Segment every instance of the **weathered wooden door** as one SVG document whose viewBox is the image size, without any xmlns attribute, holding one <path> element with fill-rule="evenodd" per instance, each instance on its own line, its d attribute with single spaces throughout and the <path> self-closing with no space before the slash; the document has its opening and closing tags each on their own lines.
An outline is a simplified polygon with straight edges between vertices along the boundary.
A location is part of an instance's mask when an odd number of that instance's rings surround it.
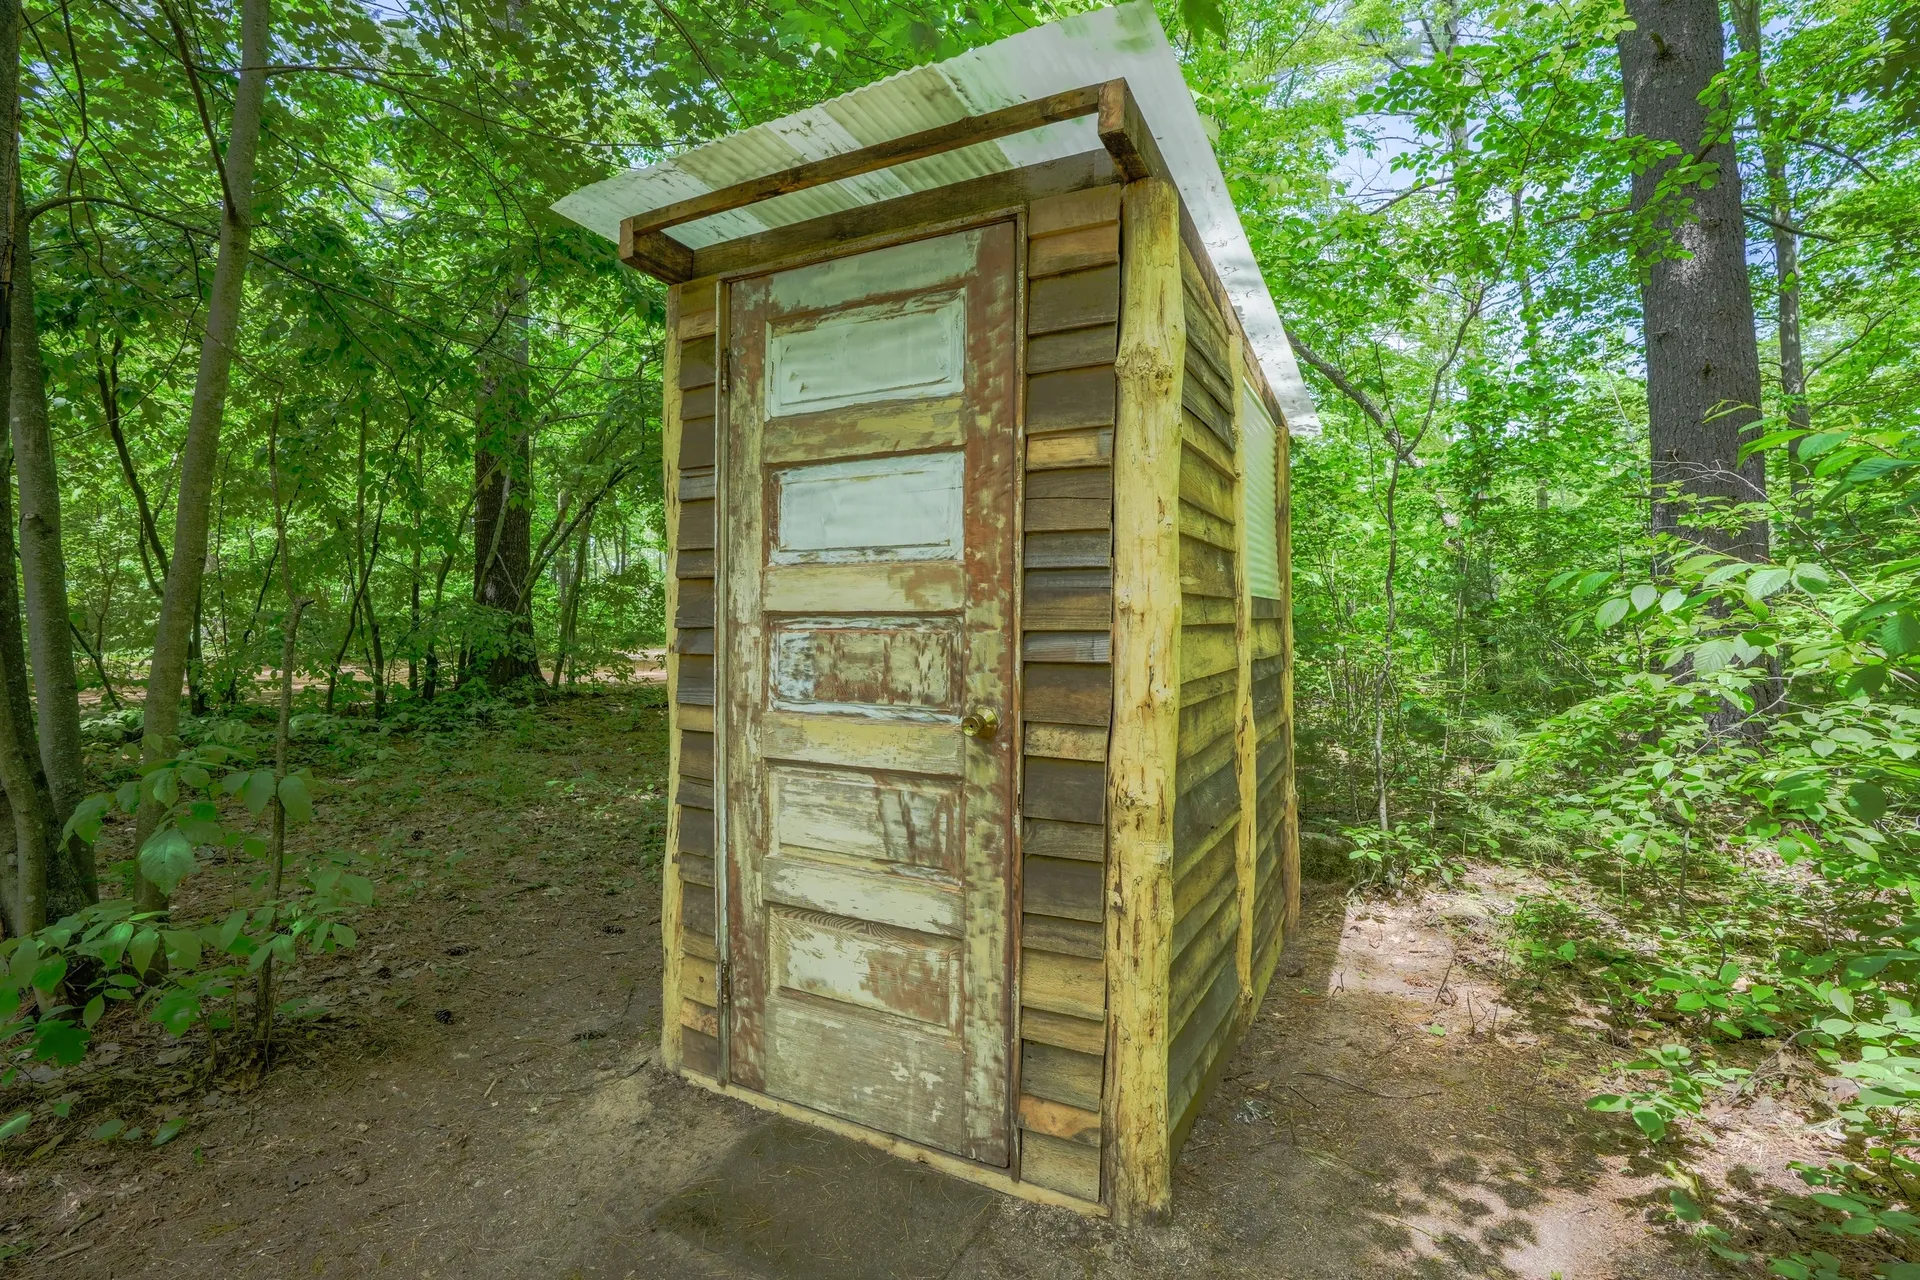
<svg viewBox="0 0 1920 1280">
<path fill-rule="evenodd" d="M 1013 225 L 1004 222 L 741 281 L 730 286 L 725 529 L 724 739 L 729 961 L 728 1073 L 740 1085 L 993 1165 L 1008 1163 L 1009 833 L 1015 752 L 1011 739 L 1016 266 Z"/>
</svg>

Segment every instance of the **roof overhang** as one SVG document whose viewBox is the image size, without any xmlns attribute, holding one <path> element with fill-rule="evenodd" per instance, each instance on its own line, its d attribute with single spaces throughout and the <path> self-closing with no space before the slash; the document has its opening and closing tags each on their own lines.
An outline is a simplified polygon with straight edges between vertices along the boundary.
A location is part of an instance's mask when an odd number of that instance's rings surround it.
<svg viewBox="0 0 1920 1280">
<path fill-rule="evenodd" d="M 1316 433 L 1318 418 L 1179 65 L 1149 1 L 1139 0 L 1038 27 L 938 64 L 912 69 L 795 114 L 744 130 L 643 169 L 627 171 L 569 194 L 553 206 L 558 213 L 617 242 L 644 215 L 699 208 L 695 201 L 810 166 L 831 165 L 918 135 L 933 138 L 946 126 L 995 115 L 1020 131 L 900 161 L 666 226 L 655 234 L 660 247 L 679 253 L 997 173 L 1116 147 L 1103 133 L 1102 113 L 1090 109 L 1053 120 L 1044 108 L 1106 83 L 1124 82 L 1133 123 L 1151 136 L 1140 141 L 1179 190 L 1193 228 L 1291 432 Z"/>
</svg>

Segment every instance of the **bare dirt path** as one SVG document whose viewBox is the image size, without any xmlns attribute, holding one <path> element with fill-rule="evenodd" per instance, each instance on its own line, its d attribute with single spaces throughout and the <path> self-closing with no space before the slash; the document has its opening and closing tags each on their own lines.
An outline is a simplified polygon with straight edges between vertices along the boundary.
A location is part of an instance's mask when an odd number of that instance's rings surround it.
<svg viewBox="0 0 1920 1280">
<path fill-rule="evenodd" d="M 662 713 L 629 694 L 577 699 L 458 744 L 402 743 L 352 799 L 330 803 L 325 839 L 385 850 L 390 869 L 357 951 L 309 980 L 338 1005 L 338 1018 L 250 1092 L 207 1085 L 186 1134 L 165 1148 L 97 1145 L 75 1136 L 33 1158 L 11 1149 L 0 1169 L 0 1272 L 25 1276 L 901 1277 L 954 1278 L 1502 1276 L 1595 1280 L 1727 1274 L 1667 1222 L 1664 1176 L 1582 1103 L 1617 1051 L 1589 1031 L 1542 1031 L 1515 1009 L 1492 964 L 1501 885 L 1392 904 L 1352 903 L 1337 887 L 1315 889 L 1262 1012 L 1181 1158 L 1170 1225 L 1132 1231 L 1010 1201 L 706 1094 L 666 1076 L 652 1062 L 659 1021 L 658 892 L 643 855 L 659 838 Z M 1725 1121 L 1720 1140 L 1761 1201 L 1797 1152 L 1798 1117 L 1773 1115 Z"/>
</svg>

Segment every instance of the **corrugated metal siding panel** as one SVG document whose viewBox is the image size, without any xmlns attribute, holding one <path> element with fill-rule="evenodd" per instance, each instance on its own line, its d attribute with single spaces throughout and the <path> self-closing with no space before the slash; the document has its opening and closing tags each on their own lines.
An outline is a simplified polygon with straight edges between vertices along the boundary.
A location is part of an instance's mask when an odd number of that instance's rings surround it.
<svg viewBox="0 0 1920 1280">
<path fill-rule="evenodd" d="M 1277 480 L 1275 426 L 1257 397 L 1243 384 L 1241 414 L 1244 453 L 1243 504 L 1242 518 L 1247 522 L 1246 569 L 1252 595 L 1279 599 L 1281 588 L 1277 518 Z"/>
</svg>

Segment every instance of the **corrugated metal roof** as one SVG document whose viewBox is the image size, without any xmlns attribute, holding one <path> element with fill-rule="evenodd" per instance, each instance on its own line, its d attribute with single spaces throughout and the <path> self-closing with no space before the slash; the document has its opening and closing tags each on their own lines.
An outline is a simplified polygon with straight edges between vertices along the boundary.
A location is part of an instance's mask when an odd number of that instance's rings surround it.
<svg viewBox="0 0 1920 1280">
<path fill-rule="evenodd" d="M 1176 58 L 1148 0 L 1137 1 L 1044 25 L 940 63 L 910 70 L 795 114 L 742 131 L 644 169 L 630 170 L 572 193 L 554 204 L 556 212 L 617 241 L 621 219 L 801 163 L 1116 77 L 1126 78 L 1293 433 L 1316 433 L 1319 421 Z M 770 200 L 673 228 L 667 233 L 692 249 L 982 175 L 1101 149 L 1091 117 L 1064 122 Z"/>
</svg>

